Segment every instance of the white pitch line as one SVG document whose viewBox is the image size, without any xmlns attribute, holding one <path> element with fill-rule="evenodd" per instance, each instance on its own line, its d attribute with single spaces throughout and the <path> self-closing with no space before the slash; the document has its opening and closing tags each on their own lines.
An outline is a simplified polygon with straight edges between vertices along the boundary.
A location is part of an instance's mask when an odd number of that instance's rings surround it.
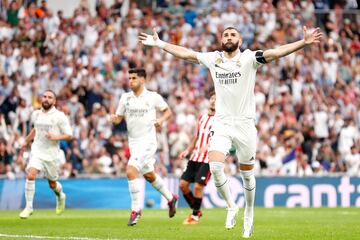
<svg viewBox="0 0 360 240">
<path fill-rule="evenodd" d="M 109 238 L 98 238 L 80 237 L 63 237 L 45 236 L 27 235 L 20 235 L 4 234 L 0 233 L 0 238 L 6 237 L 11 238 L 18 238 L 35 239 L 56 239 L 73 240 L 117 240 L 119 239 Z"/>
</svg>

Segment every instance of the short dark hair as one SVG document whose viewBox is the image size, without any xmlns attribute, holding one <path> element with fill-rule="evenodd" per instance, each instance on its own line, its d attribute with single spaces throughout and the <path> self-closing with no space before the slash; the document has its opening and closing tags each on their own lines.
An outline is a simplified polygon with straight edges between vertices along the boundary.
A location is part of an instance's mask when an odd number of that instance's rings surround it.
<svg viewBox="0 0 360 240">
<path fill-rule="evenodd" d="M 130 74 L 136 74 L 140 77 L 142 77 L 146 78 L 146 73 L 145 69 L 141 68 L 134 68 L 132 69 L 131 69 L 127 72 Z"/>
<path fill-rule="evenodd" d="M 52 93 L 55 99 L 57 98 L 56 94 L 53 90 L 49 89 L 48 89 L 44 91 L 45 92 L 43 93 L 48 92 Z"/>
<path fill-rule="evenodd" d="M 237 32 L 240 36 L 240 32 L 238 31 L 239 30 L 234 27 L 229 26 L 229 27 L 226 28 L 222 31 L 221 36 L 222 36 L 225 31 L 228 30 L 233 30 L 237 31 Z"/>
<path fill-rule="evenodd" d="M 0 138 L 0 144 L 2 144 L 6 145 L 7 143 L 8 142 L 4 139 L 6 138 Z"/>
<path fill-rule="evenodd" d="M 215 90 L 210 91 L 207 95 L 209 99 L 210 98 L 214 95 L 216 95 Z"/>
</svg>

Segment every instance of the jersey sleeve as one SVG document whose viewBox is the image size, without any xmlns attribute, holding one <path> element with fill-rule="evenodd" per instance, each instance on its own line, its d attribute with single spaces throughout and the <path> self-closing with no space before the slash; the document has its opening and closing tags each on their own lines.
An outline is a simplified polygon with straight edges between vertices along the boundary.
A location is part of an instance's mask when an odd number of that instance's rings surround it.
<svg viewBox="0 0 360 240">
<path fill-rule="evenodd" d="M 156 93 L 155 94 L 155 108 L 161 111 L 164 111 L 167 107 L 168 109 L 168 105 L 160 94 Z"/>
<path fill-rule="evenodd" d="M 123 116 L 125 115 L 125 110 L 126 100 L 126 96 L 127 95 L 123 94 L 120 99 L 116 112 L 116 115 Z"/>
<path fill-rule="evenodd" d="M 251 53 L 253 61 L 253 67 L 256 68 L 257 68 L 267 63 L 264 57 L 263 56 L 263 51 L 261 50 L 257 50 L 255 51 L 251 51 Z"/>
<path fill-rule="evenodd" d="M 209 68 L 215 62 L 216 54 L 215 52 L 197 52 L 197 57 L 198 61 L 200 64 L 205 66 Z"/>
<path fill-rule="evenodd" d="M 59 128 L 62 134 L 68 135 L 72 135 L 72 130 L 69 119 L 64 113 L 61 113 L 59 120 L 60 120 L 58 124 L 59 124 Z"/>
<path fill-rule="evenodd" d="M 38 117 L 40 112 L 39 111 L 41 110 L 36 110 L 32 112 L 30 120 L 31 126 L 34 126 L 35 124 L 35 122 L 37 118 Z"/>
</svg>

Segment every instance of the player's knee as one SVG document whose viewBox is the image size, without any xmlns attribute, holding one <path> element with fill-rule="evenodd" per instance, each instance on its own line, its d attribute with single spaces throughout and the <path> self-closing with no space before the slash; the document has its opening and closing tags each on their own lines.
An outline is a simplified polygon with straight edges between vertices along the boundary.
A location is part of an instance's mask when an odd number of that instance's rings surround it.
<svg viewBox="0 0 360 240">
<path fill-rule="evenodd" d="M 190 188 L 189 190 L 189 186 L 188 182 L 181 180 L 179 186 L 180 190 L 184 193 L 185 193 L 189 192 Z"/>
<path fill-rule="evenodd" d="M 32 181 L 34 181 L 36 178 L 36 176 L 32 174 L 28 174 L 27 176 L 27 180 Z"/>
<path fill-rule="evenodd" d="M 37 176 L 36 172 L 32 171 L 29 171 L 27 175 L 27 179 L 30 181 L 34 181 L 36 178 L 36 174 Z"/>
<path fill-rule="evenodd" d="M 224 163 L 220 162 L 210 162 L 209 164 L 211 173 L 213 176 L 217 176 L 218 174 L 224 170 Z"/>
<path fill-rule="evenodd" d="M 254 176 L 254 170 L 252 169 L 250 170 L 240 170 L 240 174 L 244 179 L 248 179 Z"/>
<path fill-rule="evenodd" d="M 204 185 L 203 185 L 199 183 L 195 183 L 194 186 L 194 192 L 197 193 L 201 193 L 203 190 Z"/>
<path fill-rule="evenodd" d="M 127 178 L 130 180 L 132 180 L 136 178 L 137 176 L 137 172 L 133 169 L 135 168 L 131 167 L 128 166 L 126 170 Z"/>
<path fill-rule="evenodd" d="M 148 173 L 147 173 L 143 175 L 146 180 L 146 181 L 151 182 L 155 181 L 156 177 L 156 175 L 152 172 Z"/>
<path fill-rule="evenodd" d="M 244 187 L 248 188 L 252 188 L 251 189 L 255 187 L 256 183 L 254 174 L 254 170 L 253 169 L 251 170 L 242 170 L 241 169 L 240 174 L 243 180 L 243 183 Z"/>
<path fill-rule="evenodd" d="M 50 181 L 49 179 L 48 183 L 50 188 L 53 189 L 56 187 L 56 181 Z"/>
</svg>

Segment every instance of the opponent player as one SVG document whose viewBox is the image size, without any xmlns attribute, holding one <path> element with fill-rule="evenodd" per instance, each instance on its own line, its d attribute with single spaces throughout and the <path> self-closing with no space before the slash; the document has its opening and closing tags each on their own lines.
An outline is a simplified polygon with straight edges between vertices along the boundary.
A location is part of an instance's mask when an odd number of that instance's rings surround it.
<svg viewBox="0 0 360 240">
<path fill-rule="evenodd" d="M 181 177 L 180 184 L 180 188 L 188 204 L 193 211 L 184 221 L 183 224 L 199 224 L 199 219 L 202 215 L 200 210 L 203 196 L 203 189 L 206 185 L 211 175 L 208 160 L 208 146 L 211 128 L 213 123 L 215 111 L 215 103 L 216 99 L 215 92 L 210 92 L 210 101 L 208 111 L 199 117 L 197 133 L 189 146 L 184 151 L 180 153 L 179 158 L 183 158 L 192 153 L 188 162 L 186 169 Z M 190 183 L 194 183 L 194 194 L 189 187 Z"/>
<path fill-rule="evenodd" d="M 225 226 L 228 230 L 235 226 L 238 209 L 231 194 L 229 184 L 224 172 L 224 160 L 226 155 L 232 144 L 236 147 L 236 152 L 240 163 L 240 167 L 246 201 L 244 213 L 243 237 L 247 238 L 251 236 L 253 232 L 253 212 L 255 192 L 255 180 L 253 168 L 255 160 L 257 131 L 255 125 L 255 109 L 254 90 L 256 70 L 260 66 L 299 50 L 310 44 L 319 42 L 322 35 L 319 28 L 309 33 L 304 25 L 303 30 L 303 39 L 274 49 L 254 51 L 248 50 L 241 52 L 239 48 L 242 43 L 242 39 L 239 32 L 235 28 L 231 27 L 226 28 L 222 33 L 221 37 L 222 51 L 218 51 L 201 53 L 179 46 L 165 42 L 159 39 L 155 29 L 152 36 L 142 32 L 138 38 L 144 45 L 151 46 L 155 46 L 168 52 L 179 58 L 204 65 L 209 69 L 215 86 L 215 90 L 217 98 L 216 105 L 216 112 L 214 122 L 212 129 L 213 135 L 210 140 L 209 149 L 209 159 L 210 169 L 216 186 L 218 190 L 227 203 L 227 214 Z"/>
<path fill-rule="evenodd" d="M 139 171 L 143 175 L 146 180 L 168 200 L 169 212 L 169 217 L 172 218 L 176 212 L 176 204 L 178 200 L 178 196 L 171 193 L 165 185 L 161 177 L 154 172 L 154 168 L 155 160 L 154 155 L 157 149 L 156 128 L 160 128 L 164 122 L 170 118 L 172 114 L 167 104 L 164 100 L 158 93 L 146 90 L 145 85 L 146 73 L 144 69 L 129 69 L 129 84 L 132 91 L 122 95 L 117 109 L 115 114 L 111 115 L 110 119 L 113 123 L 118 124 L 125 118 L 127 125 L 129 142 L 131 157 L 128 163 L 126 171 L 128 179 L 129 189 L 131 197 L 131 210 L 130 218 L 128 222 L 128 226 L 132 226 L 136 224 L 141 216 L 140 193 L 139 184 L 137 179 Z M 163 113 L 161 117 L 156 119 L 156 110 L 160 110 Z"/>
<path fill-rule="evenodd" d="M 33 126 L 25 140 L 24 144 L 20 147 L 22 152 L 26 149 L 27 145 L 34 139 L 34 140 L 31 146 L 31 156 L 26 169 L 27 171 L 27 177 L 25 185 L 25 191 L 26 207 L 20 214 L 20 218 L 25 219 L 29 217 L 33 212 L 33 200 L 35 192 L 35 180 L 38 173 L 42 171 L 47 179 L 50 187 L 54 192 L 56 196 L 56 214 L 60 214 L 64 211 L 66 195 L 63 191 L 61 184 L 57 181 L 58 177 L 58 166 L 57 164 L 60 150 L 59 145 L 59 140 L 71 141 L 73 137 L 72 134 L 72 130 L 68 119 L 64 113 L 56 109 L 55 105 L 56 101 L 56 94 L 51 90 L 47 90 L 43 93 L 42 100 L 42 109 L 36 110 L 32 113 L 31 119 Z"/>
</svg>

